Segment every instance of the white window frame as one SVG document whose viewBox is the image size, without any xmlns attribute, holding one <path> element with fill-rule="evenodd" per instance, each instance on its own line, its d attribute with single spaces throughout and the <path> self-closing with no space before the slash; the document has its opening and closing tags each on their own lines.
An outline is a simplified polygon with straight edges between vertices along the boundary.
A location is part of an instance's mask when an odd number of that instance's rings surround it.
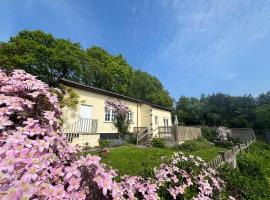
<svg viewBox="0 0 270 200">
<path fill-rule="evenodd" d="M 159 124 L 159 117 L 158 116 L 154 116 L 154 121 L 156 126 L 160 125 Z"/>
<path fill-rule="evenodd" d="M 106 108 L 105 109 L 104 122 L 109 123 L 115 121 L 115 114 L 113 110 L 114 109 Z"/>
<path fill-rule="evenodd" d="M 128 114 L 127 118 L 129 123 L 134 123 L 134 112 L 130 112 L 132 111 L 128 112 Z"/>
</svg>

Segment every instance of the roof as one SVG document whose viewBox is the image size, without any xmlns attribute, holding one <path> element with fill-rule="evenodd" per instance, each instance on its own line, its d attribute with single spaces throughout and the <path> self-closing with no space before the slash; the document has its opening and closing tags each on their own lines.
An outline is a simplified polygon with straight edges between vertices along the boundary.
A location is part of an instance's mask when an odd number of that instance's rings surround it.
<svg viewBox="0 0 270 200">
<path fill-rule="evenodd" d="M 130 97 L 116 93 L 112 92 L 102 89 L 92 86 L 86 85 L 73 81 L 65 79 L 61 79 L 60 83 L 61 83 L 68 86 L 80 89 L 105 95 L 121 99 L 131 101 L 137 103 L 142 103 L 147 104 L 153 107 L 161 109 L 172 112 L 172 109 L 161 106 L 142 100 Z"/>
</svg>

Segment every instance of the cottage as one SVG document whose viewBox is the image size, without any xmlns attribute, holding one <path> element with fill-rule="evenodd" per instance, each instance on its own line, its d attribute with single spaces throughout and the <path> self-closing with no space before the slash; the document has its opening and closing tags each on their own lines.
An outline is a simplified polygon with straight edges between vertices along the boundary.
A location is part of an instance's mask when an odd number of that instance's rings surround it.
<svg viewBox="0 0 270 200">
<path fill-rule="evenodd" d="M 75 145 L 76 144 L 83 145 L 87 142 L 89 146 L 98 146 L 98 142 L 100 138 L 105 139 L 112 139 L 118 137 L 117 130 L 113 124 L 114 114 L 112 110 L 105 108 L 105 100 L 119 100 L 124 103 L 129 107 L 130 111 L 128 114 L 128 118 L 130 122 L 129 132 L 136 134 L 140 134 L 142 131 L 152 135 L 157 133 L 166 131 L 167 127 L 171 127 L 172 125 L 171 109 L 165 108 L 148 102 L 111 92 L 98 88 L 81 84 L 67 80 L 62 80 L 61 83 L 73 89 L 79 96 L 79 105 L 77 105 L 76 109 L 66 108 L 63 109 L 64 132 L 67 134 L 69 142 Z"/>
</svg>

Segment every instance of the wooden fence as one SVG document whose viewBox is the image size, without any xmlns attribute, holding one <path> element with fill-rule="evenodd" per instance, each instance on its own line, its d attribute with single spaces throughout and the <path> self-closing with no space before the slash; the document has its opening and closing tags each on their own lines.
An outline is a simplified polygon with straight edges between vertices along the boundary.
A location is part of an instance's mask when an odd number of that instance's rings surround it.
<svg viewBox="0 0 270 200">
<path fill-rule="evenodd" d="M 239 144 L 234 147 L 230 148 L 231 149 L 225 152 L 219 152 L 219 155 L 214 159 L 208 163 L 208 166 L 215 169 L 225 164 L 226 163 L 230 164 L 232 167 L 236 167 L 236 156 L 240 153 L 248 148 L 255 140 L 254 138 L 250 140 L 249 140 L 246 142 Z"/>
<path fill-rule="evenodd" d="M 175 142 L 176 141 L 179 143 L 189 140 L 193 140 L 202 137 L 202 135 L 201 128 L 190 127 L 184 126 L 174 126 L 173 129 L 174 134 L 175 138 Z"/>
</svg>

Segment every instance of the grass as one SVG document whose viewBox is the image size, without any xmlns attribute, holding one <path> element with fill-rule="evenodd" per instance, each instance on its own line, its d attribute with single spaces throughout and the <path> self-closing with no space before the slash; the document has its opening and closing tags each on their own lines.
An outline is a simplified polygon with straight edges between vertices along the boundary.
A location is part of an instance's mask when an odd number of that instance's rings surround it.
<svg viewBox="0 0 270 200">
<path fill-rule="evenodd" d="M 115 169 L 117 169 L 120 175 L 125 175 L 123 174 L 132 175 L 138 175 L 146 177 L 148 176 L 152 176 L 153 170 L 154 167 L 158 167 L 161 163 L 160 157 L 165 156 L 169 156 L 176 152 L 180 150 L 169 149 L 153 148 L 142 148 L 134 146 L 123 146 L 117 148 L 111 149 L 107 155 L 99 155 L 102 157 L 102 161 Z M 205 161 L 209 161 L 217 156 L 219 151 L 225 151 L 226 149 L 218 147 L 212 146 L 208 148 L 190 152 L 183 152 L 188 155 L 189 154 L 196 155 L 194 156 L 199 156 L 205 160 Z M 98 155 L 100 153 L 94 153 Z"/>
</svg>

